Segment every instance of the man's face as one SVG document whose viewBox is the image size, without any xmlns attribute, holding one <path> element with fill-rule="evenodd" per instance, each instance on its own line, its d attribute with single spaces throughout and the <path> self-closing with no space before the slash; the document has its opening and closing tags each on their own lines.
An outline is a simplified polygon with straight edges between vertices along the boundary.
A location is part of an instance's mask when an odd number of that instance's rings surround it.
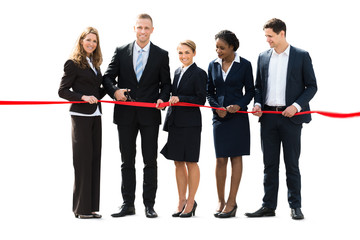
<svg viewBox="0 0 360 240">
<path fill-rule="evenodd" d="M 134 29 L 138 43 L 143 44 L 147 44 L 150 40 L 150 36 L 152 33 L 154 29 L 152 25 L 152 23 L 150 19 L 137 19 Z"/>
<path fill-rule="evenodd" d="M 267 28 L 264 30 L 265 34 L 266 40 L 269 44 L 271 48 L 275 48 L 275 49 L 282 43 L 285 38 L 285 34 L 284 31 L 282 31 L 278 34 L 276 34 L 271 28 Z"/>
</svg>

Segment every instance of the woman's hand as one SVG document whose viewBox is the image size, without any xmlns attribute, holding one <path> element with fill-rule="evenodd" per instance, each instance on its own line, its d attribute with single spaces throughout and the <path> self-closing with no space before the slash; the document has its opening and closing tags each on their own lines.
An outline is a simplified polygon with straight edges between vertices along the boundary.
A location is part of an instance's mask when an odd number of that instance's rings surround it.
<svg viewBox="0 0 360 240">
<path fill-rule="evenodd" d="M 172 96 L 169 101 L 170 106 L 173 104 L 175 104 L 179 102 L 179 97 L 177 96 Z"/>
<path fill-rule="evenodd" d="M 226 107 L 226 110 L 230 113 L 234 113 L 240 110 L 241 107 L 238 105 L 230 105 Z"/>
<path fill-rule="evenodd" d="M 83 95 L 81 99 L 82 100 L 91 104 L 95 104 L 99 101 L 98 100 L 96 97 L 92 96 Z"/>
<path fill-rule="evenodd" d="M 227 114 L 226 108 L 222 108 L 225 110 L 222 110 L 216 109 L 216 112 L 220 118 L 224 118 Z"/>
</svg>

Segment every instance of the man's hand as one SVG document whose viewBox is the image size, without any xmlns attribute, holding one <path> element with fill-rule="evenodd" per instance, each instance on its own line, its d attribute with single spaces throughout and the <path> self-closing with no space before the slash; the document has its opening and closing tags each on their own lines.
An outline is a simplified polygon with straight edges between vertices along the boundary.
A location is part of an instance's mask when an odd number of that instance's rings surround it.
<svg viewBox="0 0 360 240">
<path fill-rule="evenodd" d="M 119 89 L 115 91 L 114 96 L 117 101 L 126 101 L 127 99 L 124 93 L 128 91 L 130 91 L 130 89 L 126 90 L 128 89 Z"/>
<path fill-rule="evenodd" d="M 163 103 L 163 100 L 162 99 L 158 99 L 156 104 L 156 108 L 160 110 L 162 110 L 166 107 L 159 107 L 160 103 Z"/>
<path fill-rule="evenodd" d="M 292 106 L 287 107 L 282 113 L 283 116 L 291 118 L 292 117 L 297 113 L 297 109 L 294 105 L 290 105 Z"/>
<path fill-rule="evenodd" d="M 255 116 L 261 117 L 262 116 L 262 112 L 260 106 L 259 105 L 255 105 L 252 110 L 254 112 L 256 112 L 252 114 Z"/>
</svg>

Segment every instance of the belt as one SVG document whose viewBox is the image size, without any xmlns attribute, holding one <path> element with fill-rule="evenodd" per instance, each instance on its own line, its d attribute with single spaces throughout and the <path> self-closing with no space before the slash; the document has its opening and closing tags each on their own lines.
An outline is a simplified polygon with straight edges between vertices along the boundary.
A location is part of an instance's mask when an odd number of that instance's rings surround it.
<svg viewBox="0 0 360 240">
<path fill-rule="evenodd" d="M 264 108 L 265 111 L 281 111 L 281 112 L 285 110 L 286 108 L 286 106 L 271 106 L 265 105 Z"/>
</svg>

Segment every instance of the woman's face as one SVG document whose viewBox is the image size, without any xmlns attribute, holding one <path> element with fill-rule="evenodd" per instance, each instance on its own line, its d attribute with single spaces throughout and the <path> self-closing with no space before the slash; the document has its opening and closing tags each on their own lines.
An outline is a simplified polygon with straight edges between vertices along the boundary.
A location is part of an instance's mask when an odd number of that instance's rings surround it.
<svg viewBox="0 0 360 240">
<path fill-rule="evenodd" d="M 193 58 L 196 54 L 191 48 L 186 45 L 184 45 L 180 44 L 177 49 L 179 57 L 179 59 L 183 65 L 185 68 L 193 63 Z"/>
<path fill-rule="evenodd" d="M 97 38 L 95 34 L 91 33 L 90 33 L 85 36 L 86 37 L 82 40 L 81 44 L 83 48 L 87 54 L 88 58 L 94 52 L 97 46 Z"/>
<path fill-rule="evenodd" d="M 217 40 L 216 38 L 216 51 L 218 55 L 218 58 L 223 59 L 221 60 L 228 58 L 226 57 L 232 56 L 233 52 L 233 46 L 231 46 L 226 42 L 225 41 L 218 38 Z"/>
</svg>

